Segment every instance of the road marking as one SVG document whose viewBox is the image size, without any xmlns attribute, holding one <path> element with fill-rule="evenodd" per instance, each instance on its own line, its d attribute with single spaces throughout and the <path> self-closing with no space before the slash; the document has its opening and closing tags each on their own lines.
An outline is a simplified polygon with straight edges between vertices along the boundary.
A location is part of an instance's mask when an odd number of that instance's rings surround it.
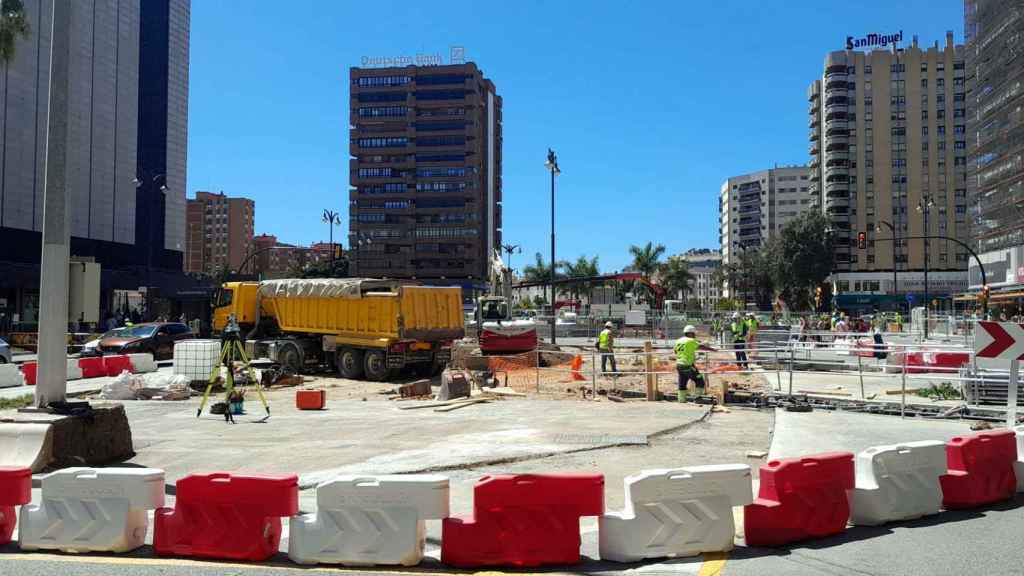
<svg viewBox="0 0 1024 576">
<path fill-rule="evenodd" d="M 704 562 L 697 576 L 720 576 L 728 558 L 728 553 L 723 552 L 704 553 Z"/>
</svg>

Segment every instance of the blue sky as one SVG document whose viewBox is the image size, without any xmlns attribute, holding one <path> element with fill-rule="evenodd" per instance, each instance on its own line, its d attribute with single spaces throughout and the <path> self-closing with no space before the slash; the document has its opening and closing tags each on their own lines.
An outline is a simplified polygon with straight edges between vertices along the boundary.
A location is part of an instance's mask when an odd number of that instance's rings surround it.
<svg viewBox="0 0 1024 576">
<path fill-rule="evenodd" d="M 327 239 L 328 229 L 319 219 L 323 208 L 341 209 L 344 219 L 334 238 L 346 239 L 348 192 L 348 69 L 366 56 L 448 52 L 450 45 L 461 46 L 495 83 L 504 100 L 504 241 L 522 244 L 523 255 L 513 257 L 516 269 L 549 248 L 549 180 L 543 164 L 548 146 L 556 149 L 563 174 L 558 178 L 557 259 L 597 255 L 605 272 L 627 266 L 629 244 L 663 243 L 672 254 L 696 247 L 717 247 L 717 193 L 725 177 L 773 166 L 807 161 L 806 87 L 821 71 L 825 52 L 844 48 L 846 36 L 903 30 L 906 41 L 916 34 L 924 46 L 943 41 L 948 29 L 962 42 L 964 8 L 959 0 L 794 1 L 638 2 L 447 1 L 443 2 L 196 0 L 192 3 L 188 191 L 213 190 L 256 200 L 256 232 L 276 234 L 284 242 L 306 244 Z"/>
</svg>

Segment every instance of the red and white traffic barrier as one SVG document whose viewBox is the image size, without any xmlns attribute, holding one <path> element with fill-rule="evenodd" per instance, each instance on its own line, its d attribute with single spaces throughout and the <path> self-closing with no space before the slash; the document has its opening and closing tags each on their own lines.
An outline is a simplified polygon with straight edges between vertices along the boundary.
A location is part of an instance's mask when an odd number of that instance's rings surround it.
<svg viewBox="0 0 1024 576">
<path fill-rule="evenodd" d="M 103 356 L 74 359 L 68 359 L 66 377 L 68 381 L 75 380 L 109 376 L 117 376 L 124 371 L 136 374 L 157 371 L 157 366 L 151 354 L 147 353 Z M 0 388 L 25 385 L 34 386 L 37 380 L 38 366 L 36 362 L 24 362 L 20 368 L 20 380 L 13 375 L 12 371 L 18 371 L 18 367 L 12 364 L 0 365 Z"/>
</svg>

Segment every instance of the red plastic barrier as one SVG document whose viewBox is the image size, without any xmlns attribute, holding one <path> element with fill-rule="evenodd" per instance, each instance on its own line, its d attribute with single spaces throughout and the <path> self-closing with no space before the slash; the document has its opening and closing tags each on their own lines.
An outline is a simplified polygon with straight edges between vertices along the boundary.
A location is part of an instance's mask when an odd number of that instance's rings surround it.
<svg viewBox="0 0 1024 576">
<path fill-rule="evenodd" d="M 846 452 L 836 452 L 797 458 L 770 461 L 760 467 L 760 486 L 758 498 L 744 508 L 745 538 L 748 546 L 775 546 L 810 538 L 818 538 L 842 532 L 846 526 L 850 511 L 846 491 L 854 488 L 854 454 Z"/>
<path fill-rule="evenodd" d="M 579 517 L 604 514 L 603 474 L 566 474 L 561 475 L 499 475 L 482 477 L 474 487 L 474 514 L 467 518 L 447 518 L 443 520 L 441 561 L 452 566 L 467 567 L 500 565 L 509 566 L 537 566 L 549 564 L 573 564 L 580 561 Z"/>
<path fill-rule="evenodd" d="M 21 368 L 26 385 L 32 386 L 36 385 L 37 373 L 37 362 L 27 362 L 22 364 Z"/>
<path fill-rule="evenodd" d="M 106 374 L 108 376 L 114 377 L 119 375 L 124 371 L 133 372 L 133 368 L 129 357 L 125 355 L 115 355 L 111 356 L 106 356 L 102 357 Z"/>
<path fill-rule="evenodd" d="M 948 509 L 971 508 L 1012 498 L 1016 490 L 1014 463 L 1017 458 L 1015 434 L 1011 429 L 1003 431 L 983 432 L 968 437 L 955 437 L 946 443 L 948 473 L 940 478 L 943 495 L 943 506 Z"/>
<path fill-rule="evenodd" d="M 14 507 L 26 504 L 31 501 L 31 470 L 27 468 L 4 467 L 0 465 L 0 545 L 6 544 L 10 542 L 17 520 L 17 516 Z"/>
<path fill-rule="evenodd" d="M 265 560 L 278 551 L 281 534 L 281 518 L 298 514 L 298 476 L 233 476 L 224 472 L 205 475 L 190 475 L 177 481 L 175 508 L 161 508 L 156 511 L 153 546 L 157 554 L 255 561 Z"/>
<path fill-rule="evenodd" d="M 91 378 L 105 376 L 108 374 L 107 373 L 103 357 L 89 357 L 85 358 L 81 358 L 77 361 L 81 370 L 83 378 Z"/>
</svg>

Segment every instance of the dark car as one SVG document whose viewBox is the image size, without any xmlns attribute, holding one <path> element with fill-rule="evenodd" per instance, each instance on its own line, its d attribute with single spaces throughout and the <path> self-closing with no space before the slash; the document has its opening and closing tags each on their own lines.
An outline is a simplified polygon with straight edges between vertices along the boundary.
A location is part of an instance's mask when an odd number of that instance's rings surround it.
<svg viewBox="0 0 1024 576">
<path fill-rule="evenodd" d="M 96 356 L 116 354 L 143 353 L 151 353 L 156 360 L 170 359 L 173 355 L 173 347 L 176 342 L 185 339 L 191 339 L 195 337 L 190 328 L 182 323 L 157 323 L 138 324 L 119 328 L 110 331 L 101 336 L 97 345 L 81 352 L 83 356 Z"/>
</svg>

